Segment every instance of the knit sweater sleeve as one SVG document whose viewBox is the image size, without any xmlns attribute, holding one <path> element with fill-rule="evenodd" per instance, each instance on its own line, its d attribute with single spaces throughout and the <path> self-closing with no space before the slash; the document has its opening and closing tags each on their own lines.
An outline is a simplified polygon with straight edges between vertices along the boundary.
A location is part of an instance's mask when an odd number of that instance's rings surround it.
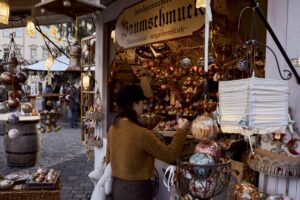
<svg viewBox="0 0 300 200">
<path fill-rule="evenodd" d="M 158 159 L 169 163 L 174 162 L 175 162 L 184 143 L 186 135 L 183 129 L 177 129 L 177 133 L 174 135 L 172 140 L 170 144 L 168 145 L 167 145 L 162 142 L 154 135 L 152 131 L 146 130 L 145 130 L 144 134 L 141 135 L 140 144 L 141 148 L 148 153 L 153 156 L 153 157 Z"/>
</svg>

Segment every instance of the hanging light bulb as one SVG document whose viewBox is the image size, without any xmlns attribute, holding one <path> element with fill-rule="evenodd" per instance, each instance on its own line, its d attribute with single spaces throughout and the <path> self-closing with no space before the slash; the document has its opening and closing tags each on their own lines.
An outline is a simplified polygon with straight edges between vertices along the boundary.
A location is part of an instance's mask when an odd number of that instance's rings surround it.
<svg viewBox="0 0 300 200">
<path fill-rule="evenodd" d="M 113 41 L 113 43 L 116 43 L 116 35 L 115 30 L 112 30 L 111 33 L 111 38 Z"/>
<path fill-rule="evenodd" d="M 66 7 L 71 7 L 71 1 L 69 0 L 64 0 L 63 2 L 63 6 Z"/>
<path fill-rule="evenodd" d="M 84 90 L 88 90 L 90 86 L 90 78 L 89 73 L 84 73 L 82 78 L 82 82 Z"/>
<path fill-rule="evenodd" d="M 49 55 L 49 56 L 46 61 L 45 64 L 45 68 L 46 70 L 50 70 L 52 65 L 53 65 L 54 61 L 53 57 L 51 56 L 53 55 Z"/>
<path fill-rule="evenodd" d="M 197 9 L 201 8 L 205 8 L 206 6 L 206 0 L 197 0 L 196 3 L 196 8 L 199 8 Z"/>
<path fill-rule="evenodd" d="M 0 23 L 7 25 L 8 25 L 9 18 L 10 8 L 8 2 L 8 0 L 1 0 L 0 3 Z"/>
<path fill-rule="evenodd" d="M 26 33 L 27 35 L 32 36 L 36 34 L 35 24 L 33 22 L 33 17 L 29 16 L 28 18 L 27 16 L 26 22 L 27 20 Z"/>
</svg>

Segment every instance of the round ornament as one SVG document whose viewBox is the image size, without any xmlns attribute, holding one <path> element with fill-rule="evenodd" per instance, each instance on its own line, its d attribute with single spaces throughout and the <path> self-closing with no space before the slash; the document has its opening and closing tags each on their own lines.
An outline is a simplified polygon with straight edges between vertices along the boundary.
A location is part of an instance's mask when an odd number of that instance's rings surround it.
<svg viewBox="0 0 300 200">
<path fill-rule="evenodd" d="M 31 113 L 33 109 L 33 108 L 31 104 L 32 103 L 24 103 L 23 105 L 22 103 L 21 110 L 25 113 Z"/>
<path fill-rule="evenodd" d="M 18 108 L 20 103 L 19 104 L 19 99 L 17 98 L 13 99 L 9 99 L 8 101 L 8 104 L 9 108 L 14 109 Z"/>
<path fill-rule="evenodd" d="M 20 135 L 21 137 L 21 134 L 19 130 L 15 129 L 11 129 L 8 131 L 8 135 L 10 139 L 15 139 L 19 137 Z"/>
<path fill-rule="evenodd" d="M 12 124 L 20 122 L 19 121 L 19 116 L 18 116 L 14 113 L 13 113 L 9 115 L 8 118 L 8 123 L 12 123 Z"/>
<path fill-rule="evenodd" d="M 201 198 L 205 198 L 211 196 L 212 196 L 216 186 L 216 182 L 213 178 L 209 177 L 209 178 L 201 180 L 196 179 L 192 179 L 189 183 L 189 188 L 190 194 L 194 196 L 194 197 Z"/>
<path fill-rule="evenodd" d="M 258 200 L 260 199 L 258 189 L 252 184 L 247 182 L 243 182 L 235 185 L 233 191 L 233 196 L 234 200 L 241 200 L 239 199 L 248 200 Z"/>
<path fill-rule="evenodd" d="M 192 63 L 190 59 L 186 57 L 184 58 L 180 61 L 180 63 L 183 68 L 187 68 L 191 67 Z"/>
<path fill-rule="evenodd" d="M 198 116 L 193 122 L 191 126 L 191 132 L 194 137 L 200 140 L 209 140 L 216 136 L 218 131 L 218 129 L 217 125 L 212 118 L 207 115 L 209 114 L 203 114 L 205 115 Z"/>
<path fill-rule="evenodd" d="M 221 152 L 219 147 L 217 143 L 216 142 L 211 140 L 212 141 L 201 141 L 196 145 L 195 152 L 198 153 L 204 153 L 209 155 L 213 158 L 215 162 L 217 162 L 219 161 Z"/>
<path fill-rule="evenodd" d="M 215 164 L 215 162 L 213 158 L 209 155 L 204 153 L 195 153 L 189 158 L 189 162 L 192 164 L 200 165 L 202 166 L 198 166 L 194 167 L 196 176 L 199 178 L 207 178 L 205 177 L 209 176 L 209 167 L 204 166 L 207 165 L 211 165 Z"/>
</svg>

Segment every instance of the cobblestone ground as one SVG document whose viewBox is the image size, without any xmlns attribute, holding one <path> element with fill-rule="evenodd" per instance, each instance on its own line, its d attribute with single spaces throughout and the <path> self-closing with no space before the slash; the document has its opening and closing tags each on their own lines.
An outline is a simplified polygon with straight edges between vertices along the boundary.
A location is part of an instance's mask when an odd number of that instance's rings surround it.
<svg viewBox="0 0 300 200">
<path fill-rule="evenodd" d="M 62 200 L 83 200 L 89 199 L 93 190 L 93 185 L 88 176 L 89 172 L 93 171 L 94 161 L 87 161 L 85 146 L 80 143 L 80 129 L 73 129 L 69 128 L 69 125 L 63 125 L 61 130 L 58 132 L 49 134 L 49 133 L 42 134 L 42 143 L 41 147 L 40 158 L 35 166 L 30 168 L 16 168 L 7 166 L 4 148 L 4 136 L 0 134 L 0 174 L 3 175 L 22 170 L 29 171 L 33 171 L 41 166 L 45 168 L 52 168 L 60 171 L 60 180 L 62 184 L 61 197 Z"/>
</svg>

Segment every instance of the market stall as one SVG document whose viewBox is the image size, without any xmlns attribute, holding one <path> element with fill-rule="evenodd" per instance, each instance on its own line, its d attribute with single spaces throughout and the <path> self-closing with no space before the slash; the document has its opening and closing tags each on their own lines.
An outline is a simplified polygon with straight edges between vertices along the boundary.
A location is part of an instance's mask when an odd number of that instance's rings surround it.
<svg viewBox="0 0 300 200">
<path fill-rule="evenodd" d="M 192 121 L 199 115 L 203 115 L 205 111 L 216 114 L 211 117 L 217 121 L 220 117 L 216 111 L 219 103 L 219 81 L 245 79 L 254 76 L 264 78 L 265 56 L 265 47 L 257 43 L 245 42 L 253 37 L 249 32 L 255 32 L 260 36 L 266 33 L 260 32 L 263 28 L 252 27 L 256 18 L 242 18 L 244 10 L 242 6 L 236 10 L 236 14 L 227 12 L 229 8 L 238 8 L 233 2 L 229 2 L 225 5 L 219 2 L 212 1 L 213 19 L 210 25 L 209 43 L 208 74 L 205 73 L 204 42 L 204 30 L 196 31 L 185 39 L 169 38 L 168 26 L 173 27 L 181 27 L 174 21 L 167 21 L 173 18 L 166 18 L 164 27 L 157 31 L 151 25 L 151 19 L 155 25 L 156 13 L 160 14 L 157 19 L 168 16 L 168 11 L 173 14 L 174 19 L 179 15 L 176 8 L 170 7 L 166 3 L 160 13 L 152 7 L 151 2 L 129 3 L 124 8 L 133 5 L 122 12 L 122 8 L 112 5 L 111 8 L 119 9 L 121 13 L 116 22 L 106 24 L 110 28 L 107 35 L 115 28 L 117 45 L 111 41 L 107 46 L 111 46 L 109 56 L 111 63 L 103 62 L 110 66 L 107 74 L 109 83 L 107 92 L 111 103 L 108 103 L 108 126 L 110 125 L 116 108 L 113 102 L 115 93 L 125 84 L 139 84 L 143 87 L 145 95 L 151 98 L 146 107 L 147 111 L 141 121 L 147 128 L 152 128 L 161 120 L 155 130 L 163 135 L 164 139 L 169 139 L 176 127 L 176 118 L 185 117 Z M 247 161 L 248 155 L 251 155 L 251 149 L 261 145 L 259 136 L 248 138 L 236 133 L 232 134 L 219 134 L 217 138 L 222 154 L 238 162 L 236 169 L 240 169 L 242 176 L 238 180 L 246 180 L 256 185 L 261 184 L 261 177 L 256 171 L 261 171 L 254 167 L 249 166 Z M 287 117 L 288 99 L 282 99 L 285 109 L 285 116 L 281 122 L 285 128 L 288 123 Z M 112 15 L 105 13 L 98 20 L 112 19 Z M 239 16 L 238 25 L 229 23 L 235 16 Z M 274 194 L 279 194 L 278 190 L 270 192 L 270 190 L 262 189 L 259 191 Z M 186 6 L 177 4 L 179 7 L 188 11 L 189 7 L 188 2 Z M 253 188 L 251 186 L 241 185 L 236 188 Z M 167 168 L 169 164 L 160 164 L 159 168 Z M 148 27 L 143 29 L 143 23 L 150 23 Z M 162 190 L 160 195 L 172 194 Z M 202 21 L 198 19 L 197 23 L 202 27 Z M 250 26 L 245 29 L 248 20 Z M 176 30 L 169 32 L 176 35 Z M 137 19 L 148 19 L 142 22 Z M 99 58 L 97 63 L 103 63 Z M 243 122 L 243 116 L 238 120 Z M 156 26 L 163 26 L 157 22 Z M 281 194 L 290 195 L 282 191 Z M 147 11 L 139 8 L 148 8 Z M 266 94 L 267 89 L 261 93 Z M 258 189 L 252 189 L 258 193 Z M 218 9 L 214 8 L 218 4 Z M 107 75 L 101 73 L 104 77 Z M 289 135 L 294 133 L 286 133 Z"/>
</svg>

